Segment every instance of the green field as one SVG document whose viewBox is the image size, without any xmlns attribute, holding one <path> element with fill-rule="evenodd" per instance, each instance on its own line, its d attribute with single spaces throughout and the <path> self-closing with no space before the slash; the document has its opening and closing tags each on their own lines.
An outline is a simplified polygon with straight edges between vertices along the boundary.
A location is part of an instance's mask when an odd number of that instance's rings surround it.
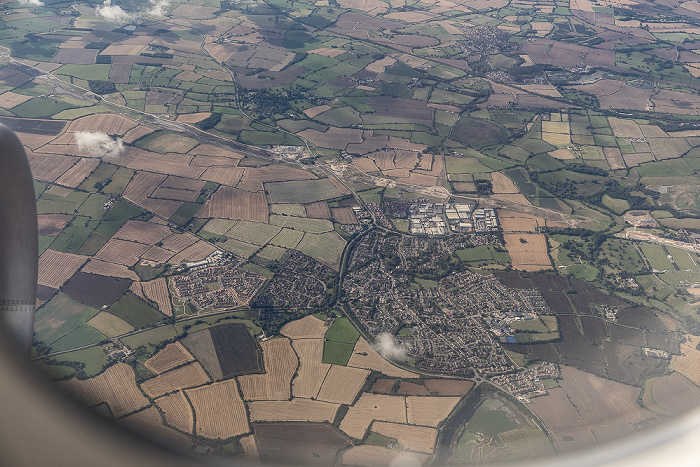
<svg viewBox="0 0 700 467">
<path fill-rule="evenodd" d="M 496 438 L 499 434 L 516 428 L 517 424 L 509 417 L 507 412 L 503 410 L 499 410 L 504 404 L 494 399 L 485 399 L 477 409 L 473 416 L 467 422 L 467 430 L 474 434 L 479 433 Z"/>
<path fill-rule="evenodd" d="M 461 261 L 467 262 L 474 266 L 492 264 L 510 264 L 510 257 L 507 251 L 497 251 L 493 245 L 482 245 L 474 247 L 454 251 Z"/>
<path fill-rule="evenodd" d="M 308 255 L 337 270 L 339 269 L 341 257 L 346 241 L 337 233 L 334 231 L 329 233 L 319 234 L 306 233 L 297 247 L 297 249 Z"/>
<path fill-rule="evenodd" d="M 180 333 L 172 325 L 168 325 L 145 331 L 126 337 L 120 339 L 124 344 L 134 349 L 142 345 L 147 347 L 152 352 L 155 346 L 163 341 L 172 339 Z"/>
<path fill-rule="evenodd" d="M 323 363 L 332 363 L 342 365 L 346 365 L 353 351 L 355 344 L 359 337 L 359 333 L 348 319 L 343 317 L 337 317 L 326 333 L 324 342 Z"/>
<path fill-rule="evenodd" d="M 658 270 L 674 271 L 675 269 L 667 256 L 667 254 L 663 247 L 659 245 L 643 244 L 641 248 L 645 256 L 653 269 Z"/>
<path fill-rule="evenodd" d="M 279 215 L 273 215 L 270 216 L 270 224 L 316 234 L 333 231 L 333 223 L 325 219 L 317 219 Z M 273 235 L 277 233 L 275 231 Z"/>
<path fill-rule="evenodd" d="M 150 325 L 162 320 L 164 316 L 140 298 L 128 291 L 125 295 L 107 309 L 107 311 L 121 318 L 138 329 L 139 328 Z"/>
<path fill-rule="evenodd" d="M 76 302 L 72 300 L 62 293 L 58 293 L 52 299 L 37 310 L 35 320 L 35 327 L 36 339 L 50 345 L 82 326 L 90 319 L 98 313 L 98 310 Z M 79 345 L 84 345 L 92 342 L 84 342 Z"/>
<path fill-rule="evenodd" d="M 51 359 L 56 361 L 59 365 L 63 362 L 77 362 L 83 365 L 83 371 L 86 377 L 91 377 L 101 372 L 108 362 L 105 354 L 101 347 L 97 346 L 89 347 L 89 348 L 66 353 L 51 357 Z M 46 366 L 51 375 L 51 366 Z M 64 373 L 62 369 L 60 373 Z"/>
<path fill-rule="evenodd" d="M 339 197 L 346 194 L 335 185 L 327 179 L 318 179 L 316 180 L 310 180 L 277 182 L 265 183 L 265 187 L 269 194 L 269 198 L 272 203 L 306 203 Z"/>
</svg>

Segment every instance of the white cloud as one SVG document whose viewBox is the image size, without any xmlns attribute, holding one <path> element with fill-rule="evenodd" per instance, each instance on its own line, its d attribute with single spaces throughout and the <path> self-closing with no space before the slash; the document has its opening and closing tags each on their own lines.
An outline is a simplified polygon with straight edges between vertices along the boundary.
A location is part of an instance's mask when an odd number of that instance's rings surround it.
<svg viewBox="0 0 700 467">
<path fill-rule="evenodd" d="M 42 6 L 45 4 L 40 0 L 19 0 L 21 4 L 36 6 Z"/>
<path fill-rule="evenodd" d="M 88 150 L 91 154 L 96 156 L 117 155 L 124 150 L 122 139 L 120 138 L 112 138 L 104 132 L 84 132 L 80 131 L 74 133 L 75 140 L 79 148 Z"/>
<path fill-rule="evenodd" d="M 406 357 L 406 348 L 399 344 L 397 344 L 392 335 L 388 333 L 381 333 L 376 337 L 375 348 L 385 358 L 393 360 L 404 360 Z"/>
<path fill-rule="evenodd" d="M 149 0 L 149 2 L 153 7 L 147 10 L 147 14 L 155 16 L 159 16 L 161 17 L 165 16 L 167 8 L 171 5 L 169 0 Z"/>
<path fill-rule="evenodd" d="M 109 21 L 121 24 L 129 23 L 134 17 L 123 10 L 120 6 L 111 4 L 111 0 L 104 0 L 103 5 L 96 7 L 96 14 L 103 17 Z"/>
</svg>

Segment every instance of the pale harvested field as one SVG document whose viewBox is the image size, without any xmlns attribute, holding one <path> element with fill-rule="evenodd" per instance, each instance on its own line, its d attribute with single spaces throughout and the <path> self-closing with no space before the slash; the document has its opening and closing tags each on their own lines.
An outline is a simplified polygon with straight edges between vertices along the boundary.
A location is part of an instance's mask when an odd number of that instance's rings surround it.
<svg viewBox="0 0 700 467">
<path fill-rule="evenodd" d="M 59 382 L 59 386 L 76 396 L 86 405 L 90 406 L 104 402 L 109 406 L 114 417 L 118 418 L 148 405 L 149 401 L 144 396 L 136 385 L 134 372 L 129 365 L 120 362 L 108 368 L 104 373 L 84 381 L 75 379 Z"/>
<path fill-rule="evenodd" d="M 162 187 L 157 188 L 151 197 L 162 199 L 180 201 L 189 202 L 193 202 L 199 197 L 199 192 L 197 191 L 186 190 Z"/>
<path fill-rule="evenodd" d="M 301 319 L 290 322 L 283 327 L 280 332 L 287 337 L 294 339 L 301 339 L 305 338 L 312 339 L 318 339 L 323 338 L 328 328 L 325 326 L 325 322 L 311 315 L 309 315 Z"/>
<path fill-rule="evenodd" d="M 397 61 L 391 57 L 385 57 L 378 60 L 366 66 L 365 70 L 377 73 L 383 73 L 387 67 L 393 66 Z"/>
<path fill-rule="evenodd" d="M 529 92 L 547 96 L 552 97 L 562 97 L 561 95 L 555 87 L 549 84 L 544 85 L 540 84 L 535 84 L 531 85 L 520 85 L 520 87 Z M 543 23 L 549 25 L 551 30 L 551 23 Z M 529 58 L 527 55 L 525 57 Z"/>
<path fill-rule="evenodd" d="M 380 0 L 337 0 L 341 7 L 346 8 L 350 8 L 360 10 L 366 12 L 370 15 L 375 15 L 383 13 L 388 10 L 388 5 L 384 2 Z"/>
<path fill-rule="evenodd" d="M 232 150 L 228 148 L 225 148 L 209 144 L 200 144 L 191 150 L 190 149 L 189 154 L 194 154 L 203 156 L 220 157 L 224 157 L 228 159 L 228 163 L 234 164 L 238 163 L 236 161 L 245 158 L 244 154 Z"/>
<path fill-rule="evenodd" d="M 700 385 L 700 350 L 696 350 L 696 346 L 700 341 L 700 337 L 689 335 L 685 335 L 687 340 L 680 345 L 680 355 L 675 355 L 672 357 L 670 367 L 674 370 L 680 373 L 696 384 Z"/>
<path fill-rule="evenodd" d="M 370 372 L 364 369 L 355 368 L 336 365 L 332 365 L 322 385 L 317 398 L 324 401 L 346 404 L 352 404 Z"/>
<path fill-rule="evenodd" d="M 10 109 L 28 100 L 32 99 L 32 96 L 20 94 L 8 91 L 0 95 L 0 107 L 7 109 Z"/>
<path fill-rule="evenodd" d="M 142 285 L 141 287 L 141 282 L 135 281 L 134 280 L 129 287 L 129 291 L 133 293 L 141 298 L 145 300 L 146 298 L 143 292 Z"/>
<path fill-rule="evenodd" d="M 493 199 L 509 201 L 531 206 L 533 204 L 522 194 L 494 194 L 489 197 L 493 198 Z"/>
<path fill-rule="evenodd" d="M 644 136 L 642 132 L 637 123 L 632 120 L 609 117 L 608 121 L 613 132 L 616 137 L 633 138 L 643 138 Z"/>
<path fill-rule="evenodd" d="M 75 188 L 83 182 L 94 170 L 100 163 L 99 159 L 87 158 L 83 158 L 56 180 L 56 183 L 67 187 Z"/>
<path fill-rule="evenodd" d="M 79 118 L 70 123 L 67 132 L 84 131 L 100 131 L 112 135 L 117 134 L 121 136 L 125 134 L 131 129 L 137 126 L 137 123 L 127 118 L 113 114 L 96 114 Z"/>
<path fill-rule="evenodd" d="M 290 401 L 254 401 L 249 403 L 252 422 L 279 421 L 298 421 L 321 422 L 333 422 L 339 404 L 307 399 L 295 398 Z"/>
<path fill-rule="evenodd" d="M 26 133 L 18 131 L 15 131 L 16 134 L 25 147 L 28 154 L 31 150 L 35 150 L 40 147 L 46 144 L 56 137 L 52 135 L 38 135 L 30 133 Z"/>
<path fill-rule="evenodd" d="M 141 260 L 152 261 L 158 263 L 163 263 L 167 262 L 173 256 L 173 252 L 156 246 L 151 246 L 145 253 L 141 255 Z"/>
<path fill-rule="evenodd" d="M 207 168 L 201 176 L 201 179 L 214 182 L 233 187 L 237 185 L 243 175 L 245 169 L 233 166 L 235 164 L 229 164 L 232 166 L 219 166 Z"/>
<path fill-rule="evenodd" d="M 649 412 L 641 408 L 636 402 L 640 389 L 632 386 L 627 385 L 593 375 L 576 369 L 572 367 L 562 366 L 561 369 L 563 378 L 560 382 L 561 387 L 567 394 L 583 418 L 590 424 L 609 425 L 623 421 L 630 423 L 636 423 L 650 416 Z"/>
<path fill-rule="evenodd" d="M 342 452 L 341 457 L 342 465 L 359 465 L 367 467 L 405 466 L 414 466 L 425 465 L 430 456 L 424 454 L 411 452 L 411 453 L 393 450 L 382 446 L 364 445 L 359 446 L 354 446 L 347 450 Z"/>
<path fill-rule="evenodd" d="M 256 443 L 253 434 L 248 436 L 242 437 L 239 440 L 244 451 L 245 455 L 241 460 L 245 463 L 259 463 L 259 457 Z"/>
<path fill-rule="evenodd" d="M 393 19 L 407 22 L 412 23 L 417 23 L 427 21 L 438 16 L 434 13 L 425 11 L 406 11 L 402 12 L 396 12 L 383 16 L 388 19 Z"/>
<path fill-rule="evenodd" d="M 145 136 L 155 131 L 154 129 L 141 125 L 133 128 L 126 133 L 122 139 L 126 143 L 130 144 L 144 136 Z"/>
<path fill-rule="evenodd" d="M 414 185 L 430 187 L 438 185 L 437 178 L 432 176 L 425 175 L 419 174 L 414 171 L 411 174 L 409 178 L 402 180 L 406 183 Z"/>
<path fill-rule="evenodd" d="M 371 431 L 381 434 L 388 437 L 397 439 L 398 441 L 405 450 L 417 451 L 429 454 L 433 453 L 437 437 L 437 431 L 435 428 L 389 423 L 381 421 L 375 421 L 371 427 Z"/>
<path fill-rule="evenodd" d="M 264 193 L 252 193 L 225 186 L 222 186 L 205 204 L 199 213 L 197 217 L 212 218 L 217 218 L 240 219 L 266 223 L 268 222 L 268 206 L 266 197 Z"/>
<path fill-rule="evenodd" d="M 459 401 L 461 397 L 406 396 L 408 423 L 418 425 L 437 427 L 439 423 L 447 417 L 455 406 Z"/>
<path fill-rule="evenodd" d="M 604 154 L 609 165 L 612 170 L 622 169 L 626 168 L 625 162 L 619 149 L 619 148 L 604 147 L 606 148 L 603 148 Z"/>
<path fill-rule="evenodd" d="M 308 109 L 304 110 L 304 114 L 309 118 L 314 118 L 318 115 L 332 108 L 328 105 L 323 105 L 316 106 Z"/>
<path fill-rule="evenodd" d="M 298 362 L 297 357 L 292 348 L 288 339 L 284 338 L 267 340 L 261 343 L 266 374 L 239 376 L 239 380 L 245 400 L 282 400 L 290 398 L 291 380 L 297 368 Z"/>
<path fill-rule="evenodd" d="M 504 239 L 514 268 L 529 271 L 534 271 L 547 269 L 551 269 L 551 263 L 547 251 L 546 241 L 543 234 L 521 233 L 504 234 Z M 525 243 L 521 243 L 520 239 L 524 239 Z"/>
<path fill-rule="evenodd" d="M 198 241 L 180 252 L 169 260 L 169 263 L 174 264 L 179 264 L 184 261 L 200 261 L 216 251 L 216 248 L 204 241 Z"/>
<path fill-rule="evenodd" d="M 107 312 L 100 312 L 89 320 L 88 319 L 87 324 L 93 327 L 106 336 L 111 338 L 134 330 L 134 327 L 122 319 Z"/>
<path fill-rule="evenodd" d="M 149 246 L 134 242 L 125 241 L 113 238 L 112 238 L 99 250 L 95 257 L 97 259 L 127 266 L 132 266 L 137 263 L 141 254 L 148 250 Z"/>
<path fill-rule="evenodd" d="M 168 345 L 153 356 L 144 362 L 144 366 L 155 373 L 159 374 L 194 360 L 194 358 L 180 342 L 168 344 Z"/>
<path fill-rule="evenodd" d="M 358 158 L 353 158 L 352 164 L 356 167 L 361 171 L 365 173 L 371 172 L 375 172 L 379 171 L 379 169 L 373 160 L 365 157 Z"/>
<path fill-rule="evenodd" d="M 88 257 L 80 255 L 55 251 L 48 248 L 39 258 L 39 266 L 38 284 L 55 288 L 61 287 L 88 259 Z"/>
<path fill-rule="evenodd" d="M 243 179 L 243 181 L 271 182 L 280 181 L 293 181 L 317 179 L 317 177 L 308 171 L 281 165 L 270 165 L 270 166 L 246 168 Z"/>
<path fill-rule="evenodd" d="M 114 234 L 114 238 L 129 241 L 136 242 L 148 245 L 152 245 L 163 240 L 163 239 L 172 234 L 172 232 L 168 226 L 151 222 L 147 222 L 136 220 L 129 220 Z"/>
<path fill-rule="evenodd" d="M 332 127 L 325 132 L 321 132 L 315 129 L 310 129 L 304 130 L 298 133 L 300 137 L 307 139 L 315 145 L 322 147 L 334 149 L 345 149 L 348 144 L 355 143 L 363 143 L 362 130 L 356 129 L 348 129 Z"/>
<path fill-rule="evenodd" d="M 117 421 L 119 425 L 144 437 L 153 439 L 158 442 L 177 450 L 186 450 L 192 444 L 190 437 L 164 425 L 161 417 L 157 410 L 153 407 L 149 407 L 148 409 L 123 418 Z"/>
<path fill-rule="evenodd" d="M 423 155 L 420 158 L 418 153 L 414 151 L 399 150 L 395 150 L 395 154 L 394 163 L 397 168 L 405 168 L 412 169 L 416 167 L 422 160 L 427 159 L 429 155 Z M 432 166 L 432 157 L 430 157 L 430 167 L 424 169 L 426 170 L 431 170 Z"/>
<path fill-rule="evenodd" d="M 225 381 L 185 391 L 193 404 L 197 421 L 196 434 L 202 436 L 213 439 L 220 438 L 224 439 L 250 432 L 245 406 L 240 397 L 237 384 L 235 379 L 230 379 Z"/>
<path fill-rule="evenodd" d="M 504 232 L 535 232 L 537 226 L 543 227 L 545 223 L 544 219 L 539 218 L 535 216 L 523 213 L 501 209 L 498 209 L 498 218 Z"/>
<path fill-rule="evenodd" d="M 629 154 L 623 154 L 622 156 L 625 163 L 627 167 L 633 167 L 645 162 L 649 162 L 655 160 L 652 153 L 633 153 Z"/>
<path fill-rule="evenodd" d="M 111 153 L 103 157 L 103 161 L 112 163 L 140 171 L 144 171 L 190 178 L 198 178 L 204 171 L 203 167 L 190 166 L 190 162 L 193 156 L 180 153 L 170 153 L 166 154 L 143 150 L 132 146 L 126 146 L 122 152 L 118 154 Z"/>
<path fill-rule="evenodd" d="M 145 50 L 147 46 L 143 44 L 111 44 L 100 53 L 106 55 L 138 55 Z"/>
<path fill-rule="evenodd" d="M 210 381 L 205 371 L 199 363 L 195 362 L 168 372 L 163 373 L 151 379 L 145 381 L 141 386 L 145 393 L 151 398 L 155 398 L 176 390 L 190 388 L 202 385 Z"/>
<path fill-rule="evenodd" d="M 346 415 L 340 424 L 340 429 L 349 435 L 355 438 L 362 439 L 367 429 L 374 420 L 378 420 L 399 423 L 407 423 L 405 396 L 383 395 L 379 394 L 363 393 L 358 401 L 352 406 L 348 410 Z"/>
<path fill-rule="evenodd" d="M 152 199 L 148 198 L 153 192 L 167 177 L 166 175 L 147 172 L 138 172 L 134 177 L 126 188 L 122 196 L 132 202 L 165 218 L 169 218 L 178 209 L 182 203 L 176 201 Z"/>
<path fill-rule="evenodd" d="M 29 161 L 33 177 L 39 180 L 52 182 L 61 176 L 65 172 L 72 167 L 77 160 L 77 158 L 69 156 L 35 154 L 27 150 L 27 157 Z"/>
<path fill-rule="evenodd" d="M 131 279 L 135 281 L 140 280 L 137 274 L 129 269 L 124 265 L 107 262 L 94 259 L 90 259 L 86 265 L 81 270 L 82 272 L 107 276 L 117 277 Z"/>
<path fill-rule="evenodd" d="M 493 172 L 491 175 L 492 179 L 492 183 L 493 193 L 520 193 L 519 189 L 515 185 L 510 178 L 500 172 Z"/>
<path fill-rule="evenodd" d="M 558 150 L 551 151 L 546 154 L 550 155 L 550 156 L 560 160 L 569 160 L 574 159 L 577 157 L 568 149 L 556 149 Z"/>
<path fill-rule="evenodd" d="M 184 393 L 180 391 L 161 398 L 155 401 L 159 408 L 163 411 L 165 418 L 167 424 L 171 426 L 187 433 L 192 433 L 194 420 L 192 410 L 189 403 L 186 399 Z"/>
<path fill-rule="evenodd" d="M 185 114 L 179 115 L 177 119 L 178 122 L 189 123 L 195 123 L 207 118 L 212 114 L 209 112 L 198 112 L 200 113 Z M 191 71 L 182 71 L 175 76 L 175 79 L 178 79 L 186 81 L 195 82 L 201 78 L 202 78 L 202 75 Z"/>
<path fill-rule="evenodd" d="M 299 339 L 292 341 L 292 346 L 296 353 L 299 359 L 299 366 L 296 377 L 292 380 L 292 392 L 294 397 L 311 398 L 317 397 L 331 365 L 322 362 L 324 344 L 322 339 Z"/>
<path fill-rule="evenodd" d="M 186 232 L 181 234 L 174 234 L 168 237 L 162 241 L 162 248 L 164 248 L 174 252 L 179 252 L 192 245 L 198 241 L 197 237 L 189 233 Z"/>
<path fill-rule="evenodd" d="M 646 407 L 652 410 L 671 416 L 676 416 L 681 415 L 696 408 L 700 403 L 700 388 L 684 376 L 677 372 L 658 378 L 652 378 L 647 381 L 644 388 L 644 395 L 643 400 Z"/>
<path fill-rule="evenodd" d="M 157 304 L 160 311 L 167 316 L 172 316 L 173 312 L 170 298 L 170 294 L 167 285 L 167 280 L 162 277 L 154 280 L 142 283 L 142 288 L 146 297 Z"/>
<path fill-rule="evenodd" d="M 555 146 L 568 146 L 571 142 L 570 135 L 568 134 L 553 133 L 543 132 L 542 135 L 542 140 Z"/>
<path fill-rule="evenodd" d="M 418 374 L 399 368 L 387 361 L 361 336 L 357 342 L 348 363 L 349 367 L 361 368 L 378 371 L 390 377 L 409 378 L 417 378 Z"/>
<path fill-rule="evenodd" d="M 333 58 L 346 52 L 345 49 L 339 48 L 320 48 L 311 50 L 307 53 L 313 53 L 318 55 L 327 56 Z"/>
</svg>

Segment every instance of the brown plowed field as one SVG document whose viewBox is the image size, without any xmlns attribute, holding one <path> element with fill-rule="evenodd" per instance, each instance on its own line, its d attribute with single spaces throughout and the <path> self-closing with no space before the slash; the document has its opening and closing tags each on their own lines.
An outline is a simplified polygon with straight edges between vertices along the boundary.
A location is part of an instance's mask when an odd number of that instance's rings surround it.
<svg viewBox="0 0 700 467">
<path fill-rule="evenodd" d="M 345 404 L 352 404 L 370 372 L 368 370 L 336 365 L 332 365 L 322 385 L 317 398 L 320 400 Z"/>
<path fill-rule="evenodd" d="M 131 284 L 130 280 L 126 279 L 77 272 L 71 278 L 63 287 L 63 292 L 72 299 L 78 302 L 92 307 L 98 309 L 105 305 L 110 306 L 120 298 L 127 290 Z"/>
<path fill-rule="evenodd" d="M 307 466 L 311 465 L 326 466 L 334 465 L 338 450 L 347 445 L 350 441 L 335 428 L 326 423 L 291 423 L 263 423 L 254 425 L 255 437 L 260 457 L 273 465 L 292 465 Z"/>
<path fill-rule="evenodd" d="M 141 283 L 144 294 L 147 298 L 157 304 L 160 311 L 167 316 L 172 316 L 172 309 L 169 290 L 168 291 L 167 280 L 163 277 L 150 281 Z"/>
<path fill-rule="evenodd" d="M 199 192 L 187 190 L 179 189 L 167 188 L 160 186 L 162 187 L 157 188 L 151 196 L 155 198 L 187 202 L 193 202 L 199 197 Z"/>
<path fill-rule="evenodd" d="M 246 400 L 282 400 L 290 398 L 291 379 L 297 369 L 298 361 L 288 339 L 282 338 L 267 341 L 260 344 L 263 350 L 264 362 L 266 373 L 261 375 L 244 375 L 239 378 L 242 391 Z"/>
<path fill-rule="evenodd" d="M 327 202 L 324 200 L 311 203 L 305 205 L 306 216 L 310 218 L 321 219 L 329 219 L 331 215 Z"/>
<path fill-rule="evenodd" d="M 311 398 L 316 398 L 331 366 L 330 364 L 322 363 L 323 351 L 323 339 L 301 339 L 292 341 L 292 345 L 298 356 L 300 362 L 297 374 L 292 383 L 292 392 L 294 397 Z"/>
<path fill-rule="evenodd" d="M 82 272 L 107 276 L 126 278 L 138 281 L 139 279 L 135 272 L 131 271 L 124 265 L 107 262 L 94 259 L 90 259 L 86 265 L 82 268 Z"/>
<path fill-rule="evenodd" d="M 273 421 L 297 421 L 320 422 L 332 422 L 339 405 L 339 404 L 307 399 L 295 398 L 290 401 L 254 401 L 249 403 L 252 422 Z"/>
<path fill-rule="evenodd" d="M 301 319 L 293 321 L 285 325 L 281 330 L 281 334 L 282 334 L 292 339 L 313 338 L 318 339 L 323 338 L 328 328 L 325 326 L 325 322 L 311 315 L 309 315 Z"/>
<path fill-rule="evenodd" d="M 346 207 L 339 208 L 331 208 L 333 219 L 337 222 L 343 224 L 358 224 L 358 222 L 354 212 L 352 208 Z"/>
<path fill-rule="evenodd" d="M 423 385 L 406 381 L 401 381 L 397 389 L 397 394 L 401 395 L 422 396 L 426 396 L 430 395 L 427 389 Z"/>
<path fill-rule="evenodd" d="M 144 253 L 149 247 L 148 245 L 111 238 L 98 252 L 94 257 L 97 259 L 127 266 L 132 266 L 138 262 L 140 255 Z"/>
<path fill-rule="evenodd" d="M 131 367 L 123 363 L 117 363 L 98 376 L 83 381 L 75 379 L 58 383 L 61 387 L 77 397 L 86 405 L 91 406 L 103 402 L 108 404 L 114 417 L 118 418 L 148 405 L 149 401 L 145 398 L 136 385 L 134 372 Z"/>
<path fill-rule="evenodd" d="M 195 362 L 168 372 L 163 373 L 156 377 L 145 381 L 141 386 L 145 393 L 150 397 L 155 398 L 165 394 L 176 390 L 190 388 L 202 385 L 210 381 L 204 370 L 200 364 Z"/>
<path fill-rule="evenodd" d="M 251 167 L 246 169 L 243 180 L 263 182 L 286 181 L 292 181 L 317 179 L 317 177 L 308 171 L 284 165 L 270 165 L 263 167 Z"/>
<path fill-rule="evenodd" d="M 371 431 L 381 434 L 388 437 L 397 439 L 403 448 L 407 450 L 423 452 L 428 454 L 432 454 L 434 449 L 437 437 L 437 429 L 425 427 L 382 422 L 384 421 L 375 421 L 371 427 Z"/>
<path fill-rule="evenodd" d="M 194 420 L 192 410 L 183 392 L 180 391 L 156 400 L 156 403 L 163 412 L 165 416 L 166 423 L 171 426 L 187 433 L 191 433 L 193 429 L 193 424 Z"/>
<path fill-rule="evenodd" d="M 437 427 L 439 423 L 447 417 L 455 406 L 459 401 L 461 397 L 431 397 L 409 396 L 406 399 L 408 423 L 418 425 Z"/>
<path fill-rule="evenodd" d="M 360 398 L 354 405 L 349 408 L 347 413 L 340 425 L 340 429 L 349 435 L 355 438 L 362 439 L 366 431 L 374 419 L 378 420 L 399 423 L 407 423 L 405 396 L 398 396 L 363 393 Z"/>
<path fill-rule="evenodd" d="M 168 345 L 153 356 L 144 362 L 145 366 L 156 374 L 162 373 L 178 366 L 194 360 L 194 358 L 184 347 L 181 343 L 177 342 Z"/>
<path fill-rule="evenodd" d="M 83 182 L 95 169 L 100 163 L 99 159 L 83 158 L 76 164 L 65 172 L 62 176 L 57 179 L 56 183 L 67 187 L 75 188 Z"/>
<path fill-rule="evenodd" d="M 39 235 L 55 237 L 64 229 L 68 222 L 72 220 L 74 216 L 67 214 L 40 214 L 37 216 L 38 222 L 38 229 Z"/>
<path fill-rule="evenodd" d="M 352 367 L 369 369 L 378 371 L 392 377 L 407 378 L 417 378 L 417 374 L 397 367 L 387 361 L 361 336 L 355 346 L 353 353 L 348 362 L 348 366 Z"/>
<path fill-rule="evenodd" d="M 69 253 L 65 253 L 47 249 L 39 259 L 39 268 L 38 283 L 45 286 L 56 288 L 60 287 L 87 261 L 88 257 Z"/>
<path fill-rule="evenodd" d="M 240 219 L 266 223 L 268 222 L 268 206 L 266 197 L 264 193 L 252 193 L 225 186 L 222 186 L 205 204 L 197 217 L 212 218 L 219 218 Z"/>
<path fill-rule="evenodd" d="M 224 381 L 186 391 L 195 411 L 197 423 L 195 434 L 213 439 L 220 438 L 224 439 L 229 437 L 236 436 L 249 432 L 249 428 L 245 406 L 239 395 L 238 386 L 235 379 L 231 379 Z"/>
</svg>

